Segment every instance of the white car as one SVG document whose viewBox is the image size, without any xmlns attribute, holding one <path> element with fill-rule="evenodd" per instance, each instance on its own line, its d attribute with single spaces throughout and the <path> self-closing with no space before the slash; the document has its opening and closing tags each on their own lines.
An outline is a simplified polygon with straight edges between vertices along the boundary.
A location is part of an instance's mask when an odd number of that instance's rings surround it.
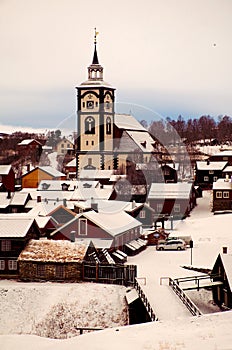
<svg viewBox="0 0 232 350">
<path fill-rule="evenodd" d="M 172 240 L 170 239 L 164 242 L 160 242 L 156 247 L 157 250 L 185 250 L 186 248 L 186 243 L 182 240 L 178 239 L 174 239 Z"/>
</svg>

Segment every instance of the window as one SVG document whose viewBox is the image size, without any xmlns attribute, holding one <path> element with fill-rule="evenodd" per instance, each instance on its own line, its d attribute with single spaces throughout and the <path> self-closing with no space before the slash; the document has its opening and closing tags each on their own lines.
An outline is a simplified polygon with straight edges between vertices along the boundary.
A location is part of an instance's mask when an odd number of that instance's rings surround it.
<svg viewBox="0 0 232 350">
<path fill-rule="evenodd" d="M 86 142 L 86 146 L 88 146 L 88 139 Z"/>
<path fill-rule="evenodd" d="M 0 270 L 5 270 L 5 260 L 0 260 Z"/>
<path fill-rule="evenodd" d="M 222 191 L 216 191 L 216 198 L 222 198 Z"/>
<path fill-rule="evenodd" d="M 1 245 L 1 250 L 4 251 L 10 251 L 11 249 L 11 241 L 9 240 L 2 240 Z"/>
<path fill-rule="evenodd" d="M 105 105 L 107 110 L 108 109 L 110 108 L 110 102 L 108 101 L 106 101 Z"/>
<path fill-rule="evenodd" d="M 208 176 L 204 176 L 204 181 L 207 182 L 209 181 L 209 177 Z"/>
<path fill-rule="evenodd" d="M 146 214 L 145 210 L 141 210 L 140 213 L 140 218 L 144 218 L 142 219 L 146 218 Z"/>
<path fill-rule="evenodd" d="M 178 213 L 177 212 L 179 213 L 180 211 L 180 204 L 175 204 L 174 207 L 174 212 Z"/>
<path fill-rule="evenodd" d="M 213 182 L 216 182 L 218 178 L 216 177 L 218 176 L 214 176 L 213 178 Z"/>
<path fill-rule="evenodd" d="M 229 191 L 224 191 L 223 194 L 223 198 L 229 198 Z"/>
<path fill-rule="evenodd" d="M 96 107 L 98 107 L 98 102 L 95 103 Z"/>
<path fill-rule="evenodd" d="M 157 204 L 157 212 L 161 212 L 163 208 L 163 205 L 161 204 Z"/>
<path fill-rule="evenodd" d="M 62 148 L 64 148 L 64 144 L 62 142 L 61 147 Z"/>
<path fill-rule="evenodd" d="M 92 158 L 88 158 L 88 165 L 91 166 L 92 164 Z"/>
<path fill-rule="evenodd" d="M 45 275 L 45 265 L 43 265 L 39 264 L 38 266 L 37 264 L 37 277 L 44 277 Z"/>
<path fill-rule="evenodd" d="M 56 265 L 55 272 L 57 278 L 64 278 L 65 276 L 65 270 L 63 265 Z"/>
<path fill-rule="evenodd" d="M 228 160 L 228 157 L 223 157 L 223 160 L 226 161 Z"/>
<path fill-rule="evenodd" d="M 87 235 L 87 219 L 81 218 L 78 221 L 78 231 L 79 235 Z"/>
<path fill-rule="evenodd" d="M 213 170 L 209 170 L 209 174 L 214 174 L 214 171 Z"/>
<path fill-rule="evenodd" d="M 95 121 L 93 117 L 90 116 L 86 118 L 85 121 L 85 134 L 95 134 Z"/>
<path fill-rule="evenodd" d="M 94 141 L 91 142 L 92 146 L 94 145 Z"/>
<path fill-rule="evenodd" d="M 83 108 L 85 108 L 85 102 L 82 103 Z"/>
<path fill-rule="evenodd" d="M 8 266 L 9 270 L 17 270 L 17 260 L 9 260 L 8 262 Z"/>
<path fill-rule="evenodd" d="M 107 117 L 106 120 L 106 134 L 111 134 L 111 121 L 110 117 Z"/>
</svg>

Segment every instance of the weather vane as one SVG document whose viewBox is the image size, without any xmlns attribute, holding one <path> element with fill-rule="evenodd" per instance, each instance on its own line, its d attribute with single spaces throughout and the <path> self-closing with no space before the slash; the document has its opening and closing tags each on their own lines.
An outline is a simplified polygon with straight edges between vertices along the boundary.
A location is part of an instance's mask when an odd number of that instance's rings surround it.
<svg viewBox="0 0 232 350">
<path fill-rule="evenodd" d="M 94 28 L 95 32 L 94 38 L 94 42 L 95 46 L 97 42 L 97 35 L 100 33 L 96 31 L 96 27 Z"/>
</svg>

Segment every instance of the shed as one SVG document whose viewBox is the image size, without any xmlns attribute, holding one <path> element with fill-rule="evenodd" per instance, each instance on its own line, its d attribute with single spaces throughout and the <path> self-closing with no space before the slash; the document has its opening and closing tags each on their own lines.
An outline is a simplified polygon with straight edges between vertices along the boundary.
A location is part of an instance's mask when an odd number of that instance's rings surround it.
<svg viewBox="0 0 232 350">
<path fill-rule="evenodd" d="M 46 280 L 55 281 L 53 280 L 82 281 L 82 263 L 85 261 L 91 261 L 95 262 L 93 255 L 96 251 L 91 241 L 76 242 L 64 241 L 57 241 L 43 239 L 39 240 L 31 240 L 26 247 L 21 253 L 18 259 L 19 269 L 19 276 L 21 280 L 31 281 Z"/>
<path fill-rule="evenodd" d="M 219 281 L 223 283 L 212 287 L 213 297 L 214 302 L 221 307 L 230 308 L 231 310 L 232 306 L 232 254 L 219 254 L 214 265 L 212 270 L 212 274 L 214 282 Z"/>
</svg>

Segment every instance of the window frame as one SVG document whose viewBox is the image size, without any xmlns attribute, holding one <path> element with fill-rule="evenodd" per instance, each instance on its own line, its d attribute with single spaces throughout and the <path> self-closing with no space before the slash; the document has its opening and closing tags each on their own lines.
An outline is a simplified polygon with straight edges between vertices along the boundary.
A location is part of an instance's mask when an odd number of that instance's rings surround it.
<svg viewBox="0 0 232 350">
<path fill-rule="evenodd" d="M 228 199 L 230 198 L 229 191 L 223 191 L 223 198 Z"/>
<path fill-rule="evenodd" d="M 216 195 L 215 196 L 217 199 L 221 199 L 222 197 L 222 191 L 216 191 Z"/>
<path fill-rule="evenodd" d="M 12 250 L 12 247 L 11 240 L 4 239 L 2 240 L 1 241 L 1 251 L 8 252 Z"/>
<path fill-rule="evenodd" d="M 6 263 L 5 260 L 0 260 L 0 271 L 4 271 L 6 267 Z"/>
<path fill-rule="evenodd" d="M 8 269 L 12 271 L 16 271 L 18 269 L 18 265 L 17 260 L 13 259 L 12 260 L 8 260 Z"/>
<path fill-rule="evenodd" d="M 81 236 L 87 236 L 87 219 L 85 218 L 79 218 L 78 221 L 78 235 Z M 81 233 L 81 222 L 85 223 L 85 233 Z"/>
</svg>

